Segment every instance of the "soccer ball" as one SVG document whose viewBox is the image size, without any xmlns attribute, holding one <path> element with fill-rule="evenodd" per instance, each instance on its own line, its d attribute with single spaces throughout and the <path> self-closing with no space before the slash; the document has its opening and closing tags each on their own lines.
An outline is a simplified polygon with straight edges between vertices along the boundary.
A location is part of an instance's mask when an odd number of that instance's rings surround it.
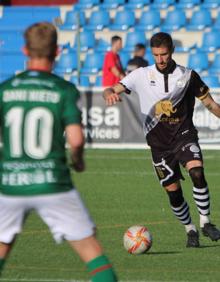
<svg viewBox="0 0 220 282">
<path fill-rule="evenodd" d="M 152 244 L 152 237 L 150 233 L 146 227 L 138 225 L 136 225 L 128 228 L 123 237 L 123 241 L 125 249 L 131 254 L 141 254 L 146 252 L 151 248 Z"/>
</svg>

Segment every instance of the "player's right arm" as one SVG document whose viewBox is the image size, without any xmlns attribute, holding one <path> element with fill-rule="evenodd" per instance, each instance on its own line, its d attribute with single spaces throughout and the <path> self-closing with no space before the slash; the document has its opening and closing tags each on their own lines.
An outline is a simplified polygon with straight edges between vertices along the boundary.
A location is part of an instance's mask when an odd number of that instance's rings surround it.
<svg viewBox="0 0 220 282">
<path fill-rule="evenodd" d="M 117 84 L 109 88 L 106 88 L 104 91 L 103 96 L 106 102 L 106 105 L 110 106 L 115 104 L 121 100 L 120 94 L 123 93 L 130 94 L 132 91 L 136 92 L 138 82 L 142 76 L 143 68 L 138 68 L 130 73 L 126 76 Z"/>
<path fill-rule="evenodd" d="M 105 100 L 107 106 L 110 106 L 116 104 L 116 103 L 121 101 L 121 99 L 120 94 L 124 92 L 125 92 L 126 89 L 122 84 L 118 83 L 112 87 L 106 88 L 104 91 L 103 96 Z"/>
<path fill-rule="evenodd" d="M 72 164 L 73 168 L 78 172 L 81 172 L 85 170 L 85 166 L 83 154 L 84 148 L 84 137 L 82 129 L 82 126 L 79 124 L 69 124 L 71 125 L 67 125 L 65 129 L 67 141 L 70 147 L 71 151 Z"/>
</svg>

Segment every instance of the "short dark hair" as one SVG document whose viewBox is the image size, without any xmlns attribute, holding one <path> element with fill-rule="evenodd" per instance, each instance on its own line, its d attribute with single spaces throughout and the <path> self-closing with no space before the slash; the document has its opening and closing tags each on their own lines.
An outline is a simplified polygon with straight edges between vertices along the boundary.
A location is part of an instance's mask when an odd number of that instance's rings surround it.
<svg viewBox="0 0 220 282">
<path fill-rule="evenodd" d="M 119 40 L 123 40 L 122 39 L 120 36 L 116 35 L 114 36 L 112 36 L 111 40 L 111 44 L 112 44 Z"/>
<path fill-rule="evenodd" d="M 139 51 L 143 49 L 146 49 L 146 46 L 145 45 L 141 43 L 137 43 L 135 46 L 135 50 L 134 48 L 135 51 Z"/>
<path fill-rule="evenodd" d="M 170 34 L 163 32 L 159 32 L 155 34 L 151 37 L 150 42 L 151 49 L 153 47 L 159 47 L 163 46 L 169 48 L 167 49 L 172 50 L 174 46 L 173 43 L 172 36 L 171 38 Z"/>
</svg>

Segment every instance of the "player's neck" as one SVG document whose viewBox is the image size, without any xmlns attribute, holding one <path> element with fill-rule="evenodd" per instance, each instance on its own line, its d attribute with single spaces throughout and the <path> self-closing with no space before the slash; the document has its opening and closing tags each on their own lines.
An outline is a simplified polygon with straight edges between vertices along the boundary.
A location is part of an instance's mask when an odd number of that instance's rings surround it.
<svg viewBox="0 0 220 282">
<path fill-rule="evenodd" d="M 27 62 L 27 69 L 30 70 L 36 70 L 40 71 L 51 72 L 51 71 L 53 67 L 53 63 L 50 61 L 44 58 L 40 59 L 38 58 L 36 59 L 32 59 Z"/>
<path fill-rule="evenodd" d="M 113 47 L 111 50 L 113 53 L 117 54 L 118 53 L 118 49 Z"/>
</svg>

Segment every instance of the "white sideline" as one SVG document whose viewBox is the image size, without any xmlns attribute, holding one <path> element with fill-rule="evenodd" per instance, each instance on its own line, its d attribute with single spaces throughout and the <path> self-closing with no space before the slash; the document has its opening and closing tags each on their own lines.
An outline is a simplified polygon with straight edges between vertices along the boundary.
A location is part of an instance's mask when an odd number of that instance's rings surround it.
<svg viewBox="0 0 220 282">
<path fill-rule="evenodd" d="M 89 280 L 73 280 L 57 279 L 33 279 L 35 278 L 27 279 L 14 279 L 0 278 L 0 281 L 15 282 L 89 282 Z M 147 282 L 145 281 L 152 282 L 160 282 L 160 280 L 119 280 L 119 282 Z"/>
<path fill-rule="evenodd" d="M 86 148 L 103 149 L 149 149 L 149 147 L 147 144 L 143 143 L 144 144 L 138 143 L 100 143 L 96 143 L 92 144 L 86 144 L 85 146 Z M 220 144 L 200 144 L 201 149 L 212 150 L 219 150 L 220 148 Z"/>
<path fill-rule="evenodd" d="M 145 143 L 91 143 L 93 144 L 86 143 L 85 146 L 85 148 L 104 149 L 149 149 L 150 147 Z M 220 144 L 213 144 L 209 143 L 211 144 L 200 144 L 201 149 L 210 150 L 219 150 L 220 148 Z M 0 149 L 2 146 L 2 142 L 0 142 Z M 66 145 L 66 148 L 68 148 L 68 145 Z"/>
<path fill-rule="evenodd" d="M 35 278 L 27 279 L 11 279 L 4 278 L 0 279 L 0 281 L 17 282 L 90 282 L 87 280 L 73 280 L 57 279 L 40 279 L 38 278 L 34 279 Z"/>
<path fill-rule="evenodd" d="M 130 171 L 126 171 L 116 170 L 118 171 L 114 170 L 116 171 L 87 171 L 86 174 L 95 175 L 127 175 L 131 175 L 131 173 Z M 152 171 L 141 171 L 143 172 L 137 171 L 132 171 L 132 175 L 139 176 L 149 176 L 156 175 L 156 174 L 153 169 Z M 210 172 L 208 171 L 204 174 L 215 177 L 219 177 L 219 172 Z M 185 171 L 182 171 L 183 175 L 187 175 L 189 174 Z"/>
</svg>

